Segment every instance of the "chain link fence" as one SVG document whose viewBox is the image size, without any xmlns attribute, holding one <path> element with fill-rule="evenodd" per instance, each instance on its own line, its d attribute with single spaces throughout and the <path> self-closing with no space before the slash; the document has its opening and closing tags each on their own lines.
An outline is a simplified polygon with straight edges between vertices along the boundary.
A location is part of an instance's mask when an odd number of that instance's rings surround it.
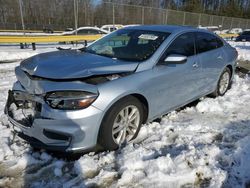
<svg viewBox="0 0 250 188">
<path fill-rule="evenodd" d="M 63 30 L 69 27 L 75 28 L 77 19 L 77 27 L 86 26 L 100 26 L 108 24 L 121 24 L 125 25 L 136 24 L 160 24 L 183 25 L 193 26 L 196 27 L 200 25 L 203 26 L 219 26 L 223 29 L 241 28 L 244 29 L 250 28 L 250 19 L 245 19 L 228 17 L 188 12 L 157 8 L 124 4 L 108 3 L 94 4 L 87 3 L 84 0 L 64 1 L 64 4 L 60 3 L 56 4 L 45 0 L 43 6 L 39 6 L 35 4 L 28 4 L 23 0 L 22 7 L 24 18 L 25 29 L 41 30 L 45 27 L 49 26 L 55 30 Z M 20 16 L 13 16 L 20 11 L 19 10 L 18 4 L 10 3 L 4 10 L 8 10 L 10 15 L 6 16 L 0 15 L 0 29 L 8 29 L 17 30 L 22 29 L 22 26 Z M 77 15 L 74 14 L 74 3 L 77 2 Z"/>
<path fill-rule="evenodd" d="M 229 17 L 212 15 L 205 14 L 180 11 L 173 10 L 148 7 L 141 6 L 125 5 L 109 3 L 106 3 L 110 14 L 106 14 L 105 20 L 102 20 L 100 25 L 109 24 L 125 24 L 123 25 L 132 24 L 161 24 L 180 25 L 195 26 L 193 27 L 202 26 L 221 26 L 221 28 L 226 29 L 239 28 L 246 29 L 250 27 L 250 19 L 245 19 Z M 112 14 L 112 10 L 115 12 Z"/>
</svg>

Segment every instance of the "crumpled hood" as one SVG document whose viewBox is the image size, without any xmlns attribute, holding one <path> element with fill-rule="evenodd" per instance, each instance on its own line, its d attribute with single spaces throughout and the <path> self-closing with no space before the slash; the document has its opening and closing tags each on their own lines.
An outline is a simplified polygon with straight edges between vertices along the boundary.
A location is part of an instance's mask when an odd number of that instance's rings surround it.
<svg viewBox="0 0 250 188">
<path fill-rule="evenodd" d="M 125 72 L 130 72 L 135 71 L 138 65 L 138 62 L 128 62 L 92 54 L 75 50 L 65 50 L 61 51 L 58 51 L 40 54 L 32 57 L 25 60 L 20 64 L 20 68 L 24 71 L 32 75 L 45 78 L 56 79 L 67 79 L 82 78 L 91 76 L 96 75 L 109 74 Z"/>
</svg>

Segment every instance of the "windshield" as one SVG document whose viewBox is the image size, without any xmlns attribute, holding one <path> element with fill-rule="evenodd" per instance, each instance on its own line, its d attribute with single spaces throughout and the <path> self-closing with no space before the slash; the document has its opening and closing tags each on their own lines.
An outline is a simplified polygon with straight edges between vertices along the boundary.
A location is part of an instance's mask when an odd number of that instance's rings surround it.
<svg viewBox="0 0 250 188">
<path fill-rule="evenodd" d="M 154 31 L 148 31 L 128 29 L 123 29 L 115 32 L 103 38 L 98 41 L 87 47 L 85 51 L 91 53 L 112 58 L 120 59 L 130 61 L 143 61 L 149 58 L 157 49 L 162 43 L 171 33 L 160 32 Z"/>
</svg>

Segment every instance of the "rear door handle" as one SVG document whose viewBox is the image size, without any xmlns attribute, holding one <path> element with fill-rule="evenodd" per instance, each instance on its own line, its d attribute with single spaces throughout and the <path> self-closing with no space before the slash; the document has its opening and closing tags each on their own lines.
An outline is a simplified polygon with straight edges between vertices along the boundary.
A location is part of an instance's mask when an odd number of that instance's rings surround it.
<svg viewBox="0 0 250 188">
<path fill-rule="evenodd" d="M 193 68 L 198 68 L 199 67 L 198 63 L 194 63 L 193 66 Z"/>
<path fill-rule="evenodd" d="M 222 61 L 223 58 L 220 54 L 217 58 L 217 59 L 221 59 Z"/>
</svg>

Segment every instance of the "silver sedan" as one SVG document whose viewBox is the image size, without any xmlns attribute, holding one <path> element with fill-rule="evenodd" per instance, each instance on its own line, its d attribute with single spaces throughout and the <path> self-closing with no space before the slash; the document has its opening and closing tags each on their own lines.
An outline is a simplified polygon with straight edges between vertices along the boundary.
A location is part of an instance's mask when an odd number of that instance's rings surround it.
<svg viewBox="0 0 250 188">
<path fill-rule="evenodd" d="M 5 112 L 18 135 L 29 142 L 32 146 L 42 148 L 67 152 L 80 152 L 92 150 L 98 145 L 107 150 L 117 149 L 121 144 L 132 142 L 139 133 L 141 125 L 153 120 L 169 112 L 207 95 L 218 96 L 224 95 L 230 86 L 234 73 L 237 51 L 214 33 L 189 27 L 173 26 L 133 26 L 118 30 L 98 40 L 89 46 L 78 50 L 66 50 L 41 54 L 25 60 L 15 69 L 17 80 L 9 94 L 8 100 L 6 104 Z"/>
</svg>

